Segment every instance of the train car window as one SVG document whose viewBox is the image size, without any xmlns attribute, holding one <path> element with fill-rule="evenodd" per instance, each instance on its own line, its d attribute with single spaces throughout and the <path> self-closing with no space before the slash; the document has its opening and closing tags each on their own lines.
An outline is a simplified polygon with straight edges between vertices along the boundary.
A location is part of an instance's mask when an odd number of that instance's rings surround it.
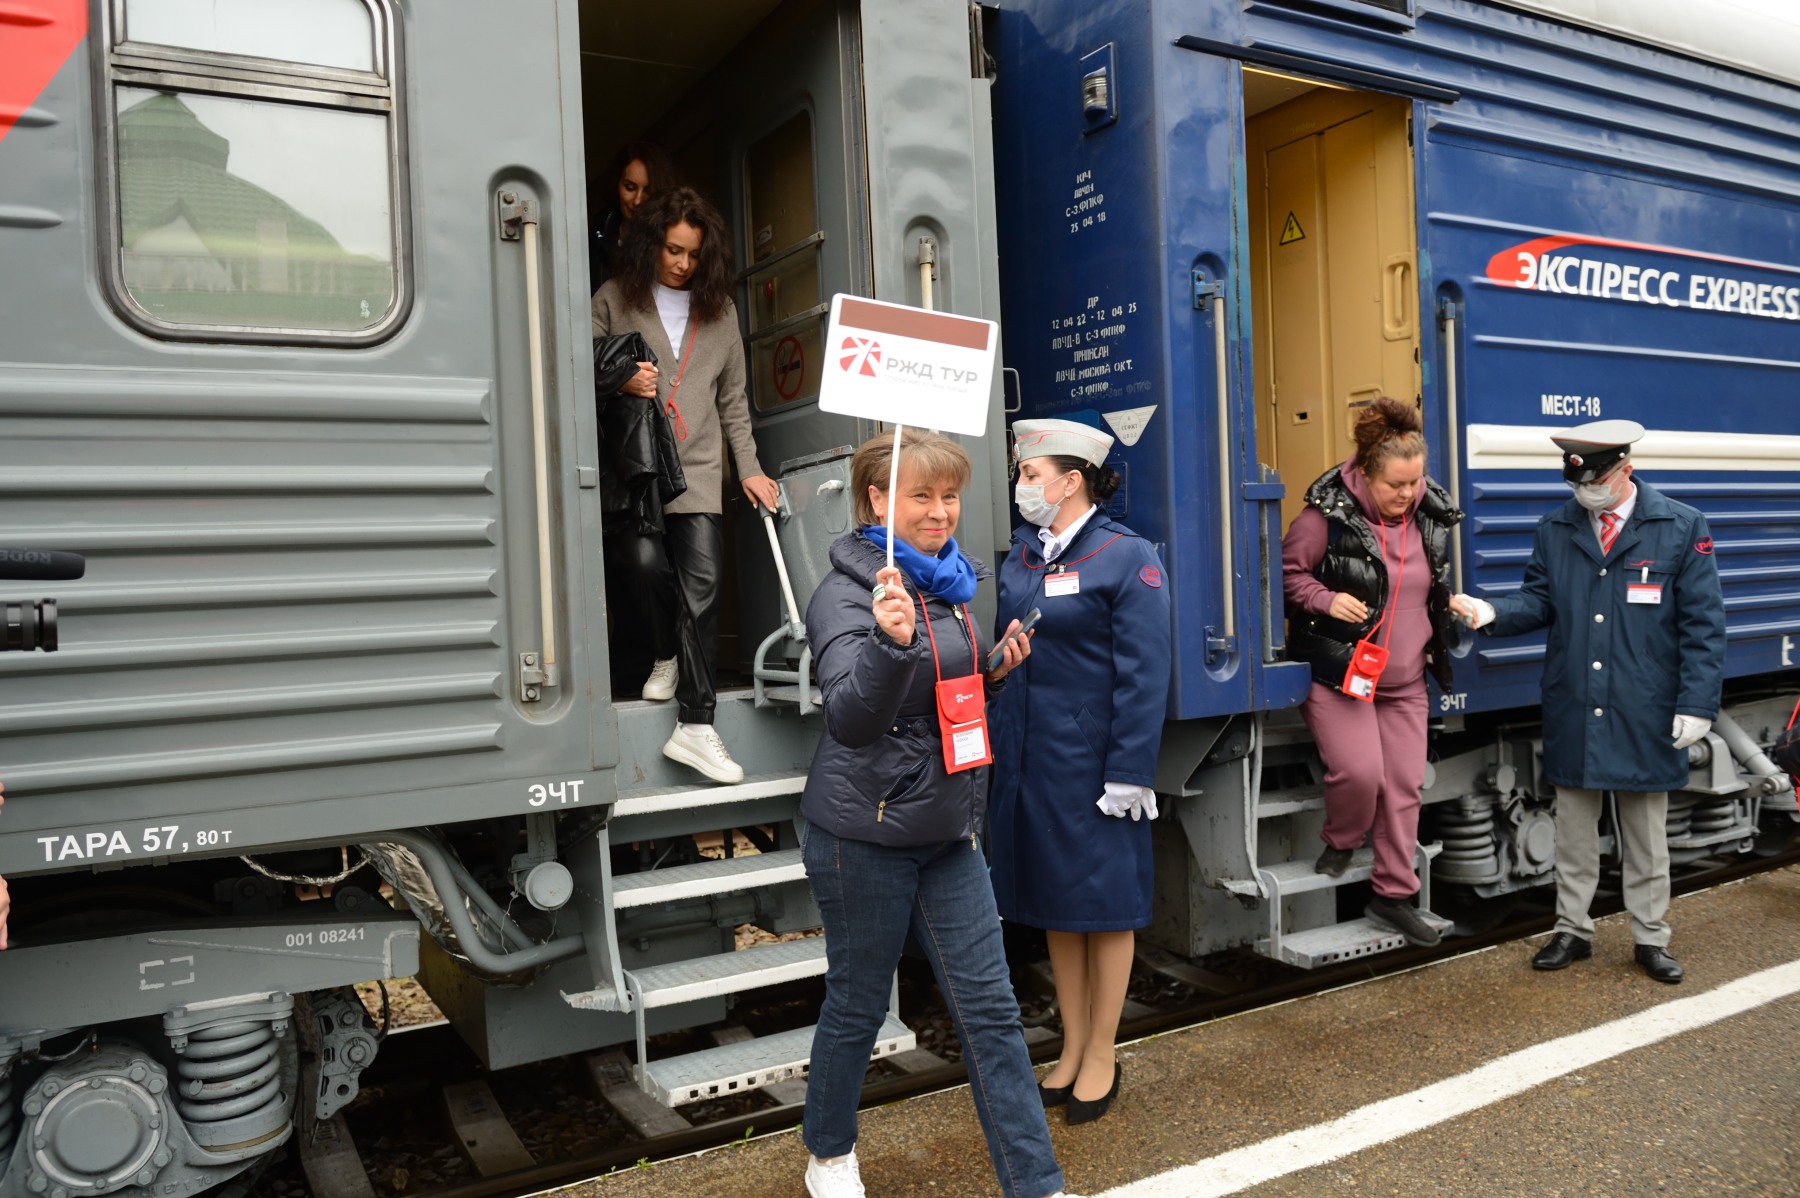
<svg viewBox="0 0 1800 1198">
<path fill-rule="evenodd" d="M 814 398 L 818 393 L 822 359 L 823 314 L 830 308 L 821 297 L 820 258 L 824 237 L 816 217 L 812 114 L 803 110 L 748 147 L 743 168 L 746 239 L 751 265 L 740 275 L 745 287 L 751 361 L 751 395 L 757 409 L 764 411 Z"/>
<path fill-rule="evenodd" d="M 278 4 L 263 0 L 212 0 L 202 5 L 189 0 L 123 0 L 123 40 L 230 55 L 238 55 L 371 72 L 377 70 L 373 16 L 361 0 L 285 0 Z"/>
<path fill-rule="evenodd" d="M 202 6 L 180 0 L 115 0 L 109 5 L 105 63 L 110 102 L 102 107 L 110 290 L 122 314 L 147 333 L 179 339 L 362 344 L 389 334 L 404 313 L 404 210 L 391 13 L 377 0 L 215 0 Z"/>
</svg>

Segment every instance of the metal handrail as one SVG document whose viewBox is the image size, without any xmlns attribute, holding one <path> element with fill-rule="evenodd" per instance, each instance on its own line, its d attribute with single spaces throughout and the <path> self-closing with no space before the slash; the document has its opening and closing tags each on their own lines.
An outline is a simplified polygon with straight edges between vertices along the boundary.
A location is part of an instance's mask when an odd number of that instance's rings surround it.
<svg viewBox="0 0 1800 1198">
<path fill-rule="evenodd" d="M 1453 300 L 1446 298 L 1441 301 L 1440 313 L 1444 331 L 1444 389 L 1448 438 L 1447 450 L 1448 464 L 1447 482 L 1453 505 L 1460 506 L 1460 433 L 1459 400 L 1457 389 L 1457 319 Z M 1460 521 L 1451 528 L 1452 589 L 1455 594 L 1464 593 L 1463 570 L 1463 541 L 1462 526 Z"/>
<path fill-rule="evenodd" d="M 827 303 L 820 303 L 792 315 L 774 324 L 753 332 L 745 339 L 747 344 L 755 344 L 785 333 L 811 320 L 815 320 L 829 312 L 831 306 Z"/>
<path fill-rule="evenodd" d="M 1222 635 L 1228 641 L 1235 636 L 1235 558 L 1232 480 L 1230 465 L 1230 406 L 1224 285 L 1221 279 L 1212 300 L 1215 329 L 1218 455 L 1224 608 Z"/>
<path fill-rule="evenodd" d="M 559 685 L 559 649 L 555 622 L 553 554 L 549 484 L 549 465 L 543 333 L 539 275 L 539 227 L 535 204 L 527 206 L 521 219 L 525 260 L 525 279 L 534 465 L 541 645 L 541 669 L 544 687 Z"/>
<path fill-rule="evenodd" d="M 735 282 L 741 284 L 753 277 L 797 255 L 809 247 L 823 243 L 826 239 L 826 232 L 819 230 L 771 255 L 743 269 L 736 277 Z"/>
</svg>

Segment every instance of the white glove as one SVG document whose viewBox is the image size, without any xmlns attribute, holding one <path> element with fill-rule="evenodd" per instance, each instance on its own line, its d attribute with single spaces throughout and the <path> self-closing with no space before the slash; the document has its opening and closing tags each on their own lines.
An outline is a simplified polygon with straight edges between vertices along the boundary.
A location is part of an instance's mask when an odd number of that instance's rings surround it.
<svg viewBox="0 0 1800 1198">
<path fill-rule="evenodd" d="M 1674 749 L 1685 749 L 1701 740 L 1706 736 L 1712 725 L 1712 720 L 1695 716 L 1676 714 L 1671 731 Z"/>
<path fill-rule="evenodd" d="M 1485 600 L 1462 594 L 1452 596 L 1452 605 L 1458 605 L 1458 600 L 1472 608 L 1474 613 L 1472 617 L 1466 612 L 1457 612 L 1458 618 L 1473 629 L 1479 629 L 1494 621 L 1497 614 L 1492 604 Z"/>
<path fill-rule="evenodd" d="M 1107 815 L 1122 818 L 1128 814 L 1135 821 L 1142 819 L 1146 813 L 1153 821 L 1158 815 L 1154 791 L 1148 787 L 1109 781 L 1104 784 L 1104 794 L 1095 802 L 1098 809 Z"/>
</svg>

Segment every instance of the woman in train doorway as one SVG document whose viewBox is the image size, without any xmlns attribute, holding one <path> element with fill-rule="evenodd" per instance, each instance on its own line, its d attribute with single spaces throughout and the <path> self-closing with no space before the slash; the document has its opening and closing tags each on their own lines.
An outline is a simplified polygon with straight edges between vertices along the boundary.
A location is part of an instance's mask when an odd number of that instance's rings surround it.
<svg viewBox="0 0 1800 1198">
<path fill-rule="evenodd" d="M 1358 416 L 1354 431 L 1356 453 L 1315 480 L 1283 541 L 1283 584 L 1289 620 L 1288 652 L 1311 665 L 1314 682 L 1301 711 L 1324 763 L 1325 847 L 1314 868 L 1341 878 L 1368 837 L 1373 839 L 1372 882 L 1375 895 L 1364 911 L 1369 919 L 1419 945 L 1437 944 L 1440 932 L 1413 904 L 1420 885 L 1414 866 L 1427 748 L 1427 668 L 1444 688 L 1449 686 L 1449 529 L 1462 518 L 1446 491 L 1425 475 L 1426 450 L 1419 413 L 1413 405 L 1380 396 Z"/>
<path fill-rule="evenodd" d="M 712 671 L 717 652 L 723 539 L 722 500 L 725 443 L 729 443 L 745 496 L 773 510 L 779 489 L 758 463 L 746 397 L 744 349 L 732 300 L 731 248 L 719 213 L 692 188 L 676 187 L 650 198 L 628 225 L 615 262 L 616 275 L 595 293 L 592 303 L 592 336 L 638 331 L 669 372 L 646 362 L 620 391 L 661 401 L 674 430 L 688 490 L 665 508 L 663 534 L 618 531 L 608 538 L 608 564 L 623 575 L 633 598 L 628 610 L 647 622 L 656 660 L 643 694 L 648 700 L 678 699 L 679 720 L 662 753 L 720 783 L 739 783 L 744 775 L 713 726 L 716 697 Z M 632 630 L 614 628 L 614 635 L 632 635 Z"/>
<path fill-rule="evenodd" d="M 675 186 L 678 180 L 667 157 L 659 147 L 649 141 L 633 141 L 624 146 L 615 157 L 603 179 L 612 194 L 599 205 L 604 214 L 596 222 L 589 244 L 590 293 L 597 291 L 613 274 L 613 264 L 624 232 L 638 209 L 650 196 Z"/>
<path fill-rule="evenodd" d="M 967 606 L 988 570 L 967 558 L 953 540 L 971 462 L 960 446 L 940 435 L 908 428 L 903 435 L 896 496 L 887 494 L 893 438 L 882 434 L 861 445 L 852 459 L 851 491 L 858 527 L 830 545 L 831 571 L 814 592 L 805 615 L 826 722 L 801 800 L 806 875 L 822 915 L 828 960 L 826 992 L 813 1043 L 802 1134 L 811 1156 L 804 1179 L 811 1198 L 859 1198 L 864 1193 L 856 1151 L 858 1096 L 887 1014 L 894 973 L 910 933 L 932 963 L 964 1050 L 974 1103 L 1002 1191 L 1011 1198 L 1042 1198 L 1063 1192 L 1042 1109 L 1032 1094 L 1034 1079 L 1004 956 L 1001 929 L 978 840 L 984 824 L 988 775 L 984 703 L 1029 652 L 1029 639 L 1014 638 L 993 668 Z M 895 566 L 884 565 L 891 529 Z"/>
<path fill-rule="evenodd" d="M 1027 420 L 1014 425 L 1015 499 L 1023 518 L 999 577 L 999 619 L 1004 625 L 1039 610 L 1035 651 L 997 703 L 991 877 L 1002 918 L 1046 931 L 1064 1037 L 1064 1054 L 1039 1087 L 1044 1107 L 1067 1104 L 1066 1122 L 1079 1125 L 1105 1115 L 1123 1078 L 1113 1050 L 1134 955 L 1134 931 L 1150 922 L 1153 882 L 1150 822 L 1158 814 L 1152 783 L 1169 688 L 1172 653 L 1171 608 L 1155 548 L 1101 510 L 1121 481 L 1104 463 L 1113 438 L 1090 426 L 1070 420 Z"/>
</svg>

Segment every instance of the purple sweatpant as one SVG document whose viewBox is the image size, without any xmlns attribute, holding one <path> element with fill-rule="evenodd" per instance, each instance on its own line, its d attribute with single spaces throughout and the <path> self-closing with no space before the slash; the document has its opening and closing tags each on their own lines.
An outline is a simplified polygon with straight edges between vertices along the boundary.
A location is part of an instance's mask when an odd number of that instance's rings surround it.
<svg viewBox="0 0 1800 1198">
<path fill-rule="evenodd" d="M 1326 818 L 1322 839 L 1335 848 L 1355 850 L 1371 832 L 1374 847 L 1373 888 L 1378 895 L 1399 900 L 1418 892 L 1419 881 L 1413 867 L 1426 762 L 1428 693 L 1422 682 L 1389 697 L 1378 691 L 1374 704 L 1353 699 L 1315 682 L 1302 708 L 1303 717 L 1314 738 L 1326 768 L 1324 779 Z"/>
</svg>

